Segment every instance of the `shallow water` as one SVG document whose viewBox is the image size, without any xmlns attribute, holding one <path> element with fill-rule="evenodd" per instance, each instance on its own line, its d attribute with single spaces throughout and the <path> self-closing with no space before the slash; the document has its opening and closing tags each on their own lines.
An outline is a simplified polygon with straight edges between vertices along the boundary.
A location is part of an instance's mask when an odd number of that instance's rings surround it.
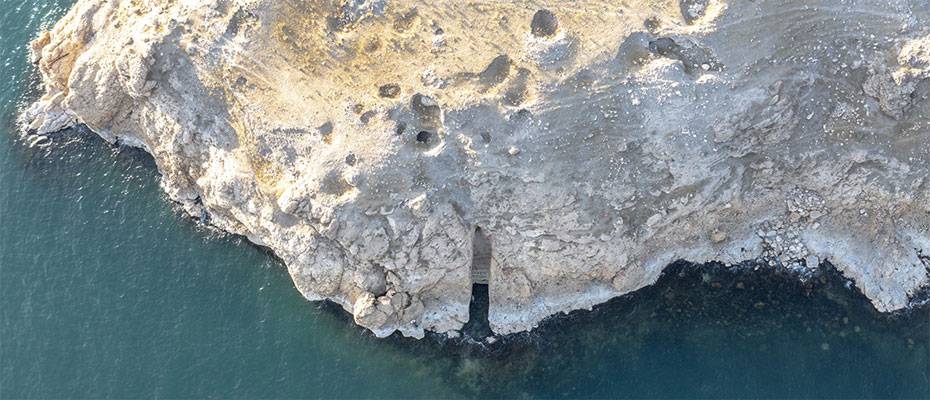
<svg viewBox="0 0 930 400">
<path fill-rule="evenodd" d="M 272 256 L 238 238 L 215 234 L 184 217 L 162 195 L 152 160 L 137 150 L 114 148 L 85 131 L 62 132 L 47 150 L 32 149 L 16 138 L 11 127 L 15 111 L 30 94 L 34 78 L 25 60 L 25 44 L 35 31 L 61 15 L 70 1 L 4 0 L 0 14 L 0 231 L 0 398 L 97 397 L 709 397 L 873 397 L 930 398 L 930 308 L 896 316 L 880 315 L 839 277 L 828 274 L 808 287 L 774 273 L 732 272 L 719 267 L 673 266 L 657 285 L 599 307 L 547 320 L 540 329 L 487 346 L 431 337 L 422 341 L 374 338 L 333 305 L 304 301 L 291 283 L 284 268 Z"/>
</svg>

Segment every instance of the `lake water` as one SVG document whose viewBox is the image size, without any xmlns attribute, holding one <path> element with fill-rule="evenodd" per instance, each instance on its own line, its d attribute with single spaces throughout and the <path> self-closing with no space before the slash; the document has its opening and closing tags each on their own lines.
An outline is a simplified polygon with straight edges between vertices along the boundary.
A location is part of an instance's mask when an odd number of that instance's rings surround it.
<svg viewBox="0 0 930 400">
<path fill-rule="evenodd" d="M 657 285 L 585 312 L 552 318 L 530 334 L 515 335 L 489 346 L 432 337 L 419 341 L 393 337 L 381 341 L 353 324 L 349 316 L 330 304 L 306 302 L 292 285 L 283 266 L 269 254 L 237 238 L 216 234 L 183 217 L 161 193 L 153 161 L 137 150 L 114 148 L 85 131 L 63 132 L 47 150 L 30 149 L 12 132 L 17 108 L 35 96 L 35 76 L 26 62 L 26 41 L 63 14 L 70 1 L 2 0 L 0 12 L 0 302 L 0 398 L 99 397 L 304 397 L 399 398 L 422 397 L 867 397 L 930 398 L 930 308 L 892 316 L 877 314 L 857 291 L 848 289 L 841 278 L 829 273 L 806 287 L 779 274 L 734 272 L 718 267 L 673 266 Z"/>
</svg>

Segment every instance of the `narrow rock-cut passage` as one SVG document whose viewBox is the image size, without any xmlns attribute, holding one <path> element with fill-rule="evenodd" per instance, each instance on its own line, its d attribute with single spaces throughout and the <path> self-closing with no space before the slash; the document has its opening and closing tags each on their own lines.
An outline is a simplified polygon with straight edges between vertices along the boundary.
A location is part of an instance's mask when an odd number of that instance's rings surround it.
<svg viewBox="0 0 930 400">
<path fill-rule="evenodd" d="M 473 242 L 473 260 L 471 270 L 471 278 L 473 284 L 482 284 L 486 285 L 490 283 L 491 247 L 491 243 L 486 234 L 482 231 L 480 227 L 476 227 Z"/>
<path fill-rule="evenodd" d="M 463 328 L 463 332 L 465 336 L 479 340 L 492 335 L 488 318 L 489 312 L 489 291 L 491 256 L 491 242 L 479 226 L 475 230 L 473 242 L 473 259 L 471 271 L 472 285 L 472 294 L 469 309 L 469 320 Z"/>
</svg>

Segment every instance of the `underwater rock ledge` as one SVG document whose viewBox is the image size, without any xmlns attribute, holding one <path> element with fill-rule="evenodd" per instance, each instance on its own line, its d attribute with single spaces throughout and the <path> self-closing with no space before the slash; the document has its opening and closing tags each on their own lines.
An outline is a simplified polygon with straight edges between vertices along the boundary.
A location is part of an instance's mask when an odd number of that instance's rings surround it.
<svg viewBox="0 0 930 400">
<path fill-rule="evenodd" d="M 738 263 L 749 259 L 804 274 L 827 259 L 884 313 L 910 307 L 930 283 L 930 5 L 921 0 L 820 0 L 805 3 L 686 0 L 485 2 L 200 0 L 183 2 L 163 1 L 79 0 L 62 20 L 32 43 L 32 57 L 42 77 L 46 94 L 20 116 L 25 134 L 43 136 L 82 123 L 107 140 L 143 148 L 155 158 L 166 193 L 193 216 L 270 249 L 285 262 L 297 288 L 310 300 L 334 300 L 376 335 L 423 336 L 425 331 L 457 335 L 467 320 L 473 282 L 489 282 L 489 326 L 498 335 L 528 330 L 549 315 L 592 306 L 653 283 L 671 261 Z"/>
</svg>

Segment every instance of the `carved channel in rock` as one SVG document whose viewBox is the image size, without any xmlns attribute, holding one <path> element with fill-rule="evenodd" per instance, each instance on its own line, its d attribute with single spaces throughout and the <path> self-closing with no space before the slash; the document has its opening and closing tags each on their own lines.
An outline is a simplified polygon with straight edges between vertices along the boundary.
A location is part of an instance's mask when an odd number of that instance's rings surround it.
<svg viewBox="0 0 930 400">
<path fill-rule="evenodd" d="M 469 309 L 469 320 L 462 329 L 465 336 L 479 340 L 492 335 L 488 318 L 489 312 L 489 288 L 492 251 L 490 240 L 480 227 L 476 227 L 473 242 L 473 259 L 471 271 L 472 284 L 472 294 Z"/>
<path fill-rule="evenodd" d="M 490 240 L 480 227 L 476 227 L 474 235 L 473 246 L 473 259 L 471 271 L 471 275 L 473 284 L 489 284 L 490 278 L 490 269 L 492 253 L 491 244 Z"/>
</svg>

